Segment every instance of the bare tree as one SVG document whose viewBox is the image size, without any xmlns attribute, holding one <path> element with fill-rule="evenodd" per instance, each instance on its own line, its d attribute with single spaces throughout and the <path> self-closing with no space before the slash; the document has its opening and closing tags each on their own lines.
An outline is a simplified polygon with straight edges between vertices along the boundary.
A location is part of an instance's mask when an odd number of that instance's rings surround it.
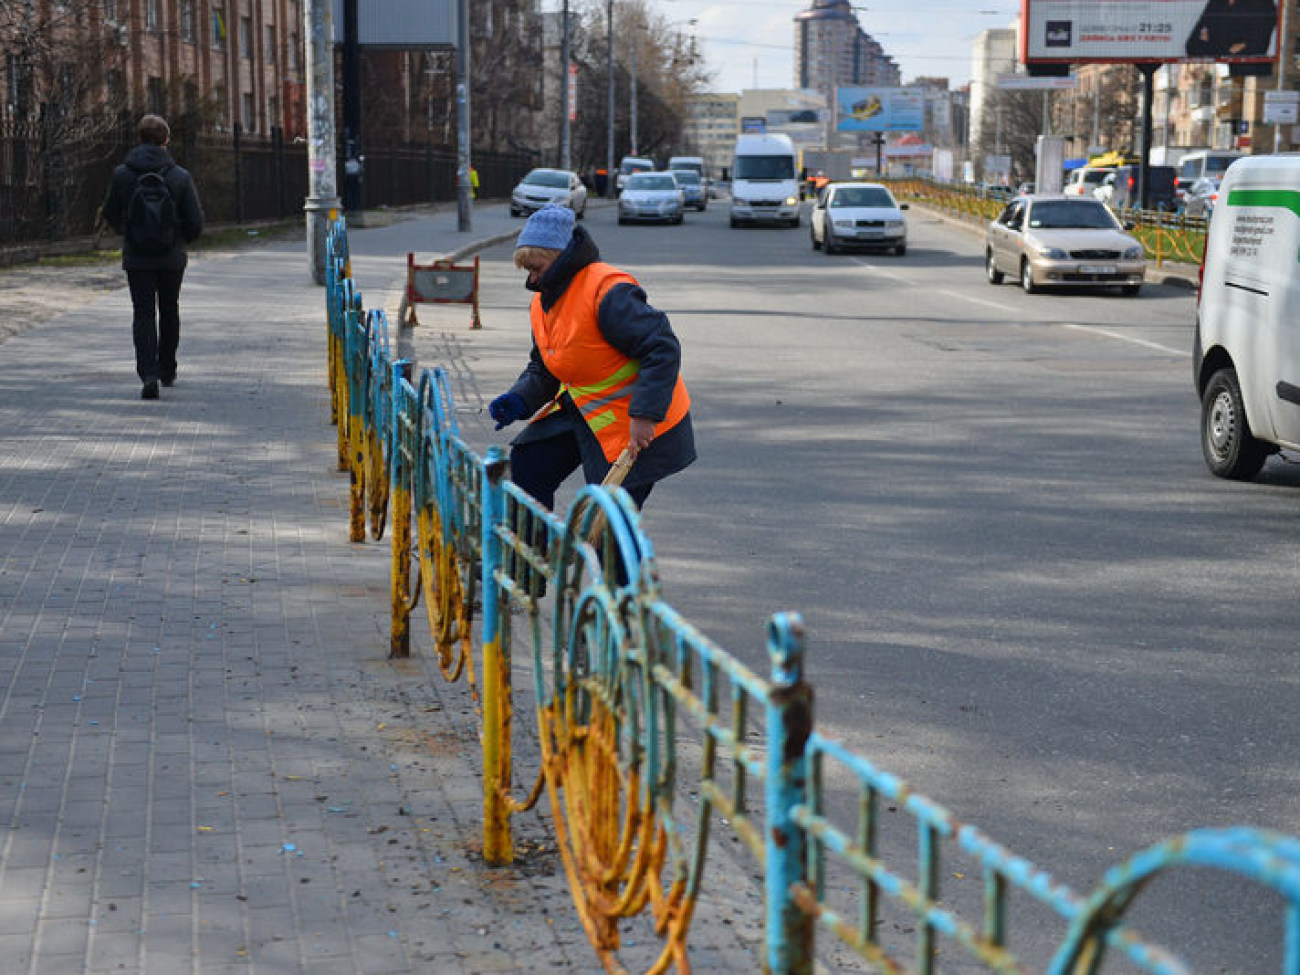
<svg viewBox="0 0 1300 975">
<path fill-rule="evenodd" d="M 117 113 L 105 109 L 110 83 L 121 78 L 126 58 L 120 29 L 104 20 L 103 4 L 88 0 L 62 0 L 56 3 L 38 3 L 33 0 L 0 0 L 0 50 L 5 66 L 5 134 L 15 150 L 0 157 L 0 186 L 29 188 L 13 200 L 16 223 L 44 220 L 52 238 L 65 234 L 67 215 L 76 208 L 93 207 L 78 176 L 86 164 L 104 156 L 106 140 L 117 126 Z"/>
<path fill-rule="evenodd" d="M 614 4 L 615 158 L 631 151 L 631 70 L 634 49 L 636 70 L 638 150 L 642 155 L 666 155 L 681 146 L 681 135 L 690 96 L 705 89 L 709 74 L 690 37 L 665 18 L 649 10 L 642 0 L 624 0 Z M 604 167 L 608 134 L 608 56 L 607 3 L 594 0 L 578 11 L 571 39 L 571 56 L 578 68 L 578 107 L 571 134 L 574 165 L 585 170 Z"/>
</svg>

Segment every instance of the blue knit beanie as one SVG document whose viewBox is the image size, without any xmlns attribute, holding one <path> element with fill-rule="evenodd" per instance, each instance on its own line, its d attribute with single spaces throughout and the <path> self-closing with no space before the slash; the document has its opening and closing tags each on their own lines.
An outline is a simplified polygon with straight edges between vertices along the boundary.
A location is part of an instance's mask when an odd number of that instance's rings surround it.
<svg viewBox="0 0 1300 975">
<path fill-rule="evenodd" d="M 567 247 L 571 239 L 575 223 L 575 214 L 570 208 L 554 204 L 550 204 L 536 211 L 526 222 L 518 237 L 516 247 L 536 247 L 562 251 Z"/>
</svg>

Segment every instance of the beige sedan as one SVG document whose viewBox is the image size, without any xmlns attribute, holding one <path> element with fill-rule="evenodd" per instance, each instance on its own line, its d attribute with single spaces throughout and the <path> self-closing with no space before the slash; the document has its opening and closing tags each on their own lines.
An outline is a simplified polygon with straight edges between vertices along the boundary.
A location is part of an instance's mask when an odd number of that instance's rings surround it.
<svg viewBox="0 0 1300 975">
<path fill-rule="evenodd" d="M 986 242 L 986 272 L 989 283 L 999 285 L 1007 274 L 1015 275 L 1028 294 L 1047 287 L 1118 286 L 1125 295 L 1137 295 L 1145 276 L 1144 246 L 1130 234 L 1109 209 L 1095 199 L 1059 195 L 1029 196 L 1014 199 L 988 227 Z"/>
</svg>

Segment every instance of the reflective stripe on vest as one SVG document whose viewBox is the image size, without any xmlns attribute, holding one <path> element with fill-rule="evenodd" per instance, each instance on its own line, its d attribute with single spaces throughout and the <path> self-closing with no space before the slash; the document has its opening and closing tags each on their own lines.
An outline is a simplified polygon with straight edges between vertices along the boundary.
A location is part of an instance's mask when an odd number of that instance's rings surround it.
<svg viewBox="0 0 1300 975">
<path fill-rule="evenodd" d="M 637 284 L 633 277 L 609 265 L 595 262 L 579 271 L 550 312 L 542 312 L 540 295 L 535 295 L 530 310 L 534 340 L 547 370 L 562 383 L 561 393 L 567 392 L 599 442 L 606 459 L 612 462 L 627 444 L 630 419 L 629 409 L 632 392 L 640 371 L 639 363 L 613 348 L 599 332 L 598 318 L 600 304 L 610 288 L 619 283 Z M 689 397 L 679 375 L 666 417 L 655 426 L 657 434 L 675 426 L 689 411 Z"/>
</svg>

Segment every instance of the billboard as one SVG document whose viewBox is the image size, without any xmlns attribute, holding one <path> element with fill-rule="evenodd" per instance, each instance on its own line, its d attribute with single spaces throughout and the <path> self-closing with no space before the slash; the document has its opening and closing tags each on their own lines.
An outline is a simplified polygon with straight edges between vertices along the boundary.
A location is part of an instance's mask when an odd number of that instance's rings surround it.
<svg viewBox="0 0 1300 975">
<path fill-rule="evenodd" d="M 361 45 L 397 49 L 444 48 L 457 46 L 457 5 L 455 0 L 357 0 L 358 41 Z M 332 0 L 334 42 L 341 44 L 344 40 L 344 19 L 343 0 Z"/>
<path fill-rule="evenodd" d="M 924 88 L 911 88 L 839 87 L 835 95 L 836 129 L 842 132 L 887 131 L 918 131 L 924 128 Z"/>
<path fill-rule="evenodd" d="M 789 110 L 767 110 L 766 118 L 768 127 L 805 124 L 818 125 L 825 123 L 824 110 L 808 108 Z"/>
<path fill-rule="evenodd" d="M 1022 0 L 1021 60 L 1025 63 L 1078 62 L 1167 62 L 1200 61 L 1246 62 L 1276 60 L 1280 14 L 1275 0 Z"/>
</svg>

